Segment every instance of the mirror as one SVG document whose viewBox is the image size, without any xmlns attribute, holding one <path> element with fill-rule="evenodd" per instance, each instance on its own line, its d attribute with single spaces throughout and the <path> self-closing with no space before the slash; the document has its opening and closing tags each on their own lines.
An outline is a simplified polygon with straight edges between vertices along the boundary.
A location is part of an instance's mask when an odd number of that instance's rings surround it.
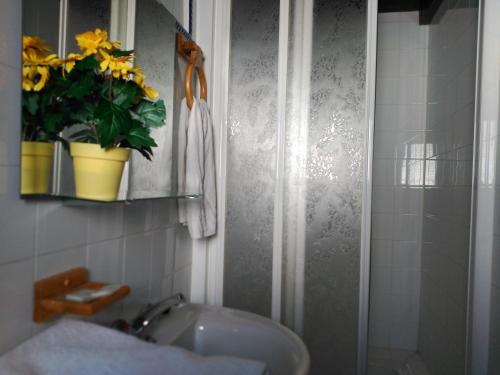
<svg viewBox="0 0 500 375">
<path fill-rule="evenodd" d="M 176 150 L 177 128 L 180 105 L 184 92 L 183 76 L 185 61 L 176 54 L 176 34 L 180 28 L 175 18 L 159 0 L 140 0 L 140 6 L 129 0 L 23 0 L 23 36 L 40 37 L 51 51 L 45 50 L 40 40 L 23 38 L 23 100 L 21 174 L 21 195 L 25 198 L 83 199 L 101 201 L 128 201 L 142 199 L 180 197 L 197 197 L 197 192 L 177 192 Z M 120 41 L 119 46 L 112 41 Z"/>
</svg>

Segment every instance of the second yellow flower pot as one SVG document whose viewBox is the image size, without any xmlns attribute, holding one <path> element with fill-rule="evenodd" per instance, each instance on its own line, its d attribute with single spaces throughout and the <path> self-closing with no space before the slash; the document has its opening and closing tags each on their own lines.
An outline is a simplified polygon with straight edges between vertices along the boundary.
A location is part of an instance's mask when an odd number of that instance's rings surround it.
<svg viewBox="0 0 500 375">
<path fill-rule="evenodd" d="M 73 159 L 74 171 L 76 190 L 76 197 L 87 199 L 105 201 L 112 201 L 117 199 L 119 189 L 125 162 L 129 159 L 130 149 L 114 147 L 107 149 L 103 149 L 97 144 L 93 144 L 73 142 L 70 145 L 70 153 Z"/>
<path fill-rule="evenodd" d="M 54 153 L 54 144 L 45 142 L 39 142 L 23 141 L 21 144 L 21 194 L 48 194 L 49 178 L 51 173 Z"/>
</svg>

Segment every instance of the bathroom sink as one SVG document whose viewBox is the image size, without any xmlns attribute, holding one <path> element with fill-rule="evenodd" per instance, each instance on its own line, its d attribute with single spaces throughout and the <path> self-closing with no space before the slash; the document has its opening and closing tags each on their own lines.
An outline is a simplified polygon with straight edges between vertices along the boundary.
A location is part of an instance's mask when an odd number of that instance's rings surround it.
<svg viewBox="0 0 500 375">
<path fill-rule="evenodd" d="M 168 314 L 148 329 L 148 333 L 159 345 L 174 345 L 206 356 L 215 355 L 233 356 L 261 361 L 266 363 L 272 375 L 306 375 L 309 369 L 310 359 L 307 349 L 299 337 L 290 330 L 271 320 L 254 314 L 228 308 L 186 303 L 179 306 L 172 307 Z"/>
</svg>

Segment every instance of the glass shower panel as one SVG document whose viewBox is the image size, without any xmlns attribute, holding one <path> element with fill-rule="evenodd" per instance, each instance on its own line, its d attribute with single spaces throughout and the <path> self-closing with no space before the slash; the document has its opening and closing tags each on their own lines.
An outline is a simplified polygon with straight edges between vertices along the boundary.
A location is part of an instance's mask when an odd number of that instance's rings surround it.
<svg viewBox="0 0 500 375">
<path fill-rule="evenodd" d="M 239 0 L 232 3 L 231 30 L 231 40 L 227 166 L 227 215 L 224 281 L 224 305 L 257 313 L 266 316 L 270 316 L 271 310 L 273 236 L 273 214 L 275 179 L 276 127 L 277 64 L 278 52 L 279 0 Z"/>
<path fill-rule="evenodd" d="M 426 165 L 434 169 L 431 175 L 427 167 L 424 185 L 422 237 L 422 268 L 421 275 L 418 350 L 431 375 L 460 375 L 466 373 L 466 355 L 469 257 L 474 136 L 476 64 L 478 12 L 476 1 L 468 2 L 444 2 L 429 28 L 429 45 L 427 103 L 426 143 L 429 147 L 426 157 Z"/>
<path fill-rule="evenodd" d="M 330 373 L 334 368 L 336 374 L 356 374 L 357 349 L 360 248 L 363 168 L 365 158 L 364 147 L 366 128 L 365 121 L 366 1 L 335 2 L 326 0 L 307 1 L 297 0 L 291 2 L 288 60 L 285 174 L 283 283 L 282 288 L 282 318 L 284 323 L 302 335 L 312 357 L 312 374 Z"/>
</svg>

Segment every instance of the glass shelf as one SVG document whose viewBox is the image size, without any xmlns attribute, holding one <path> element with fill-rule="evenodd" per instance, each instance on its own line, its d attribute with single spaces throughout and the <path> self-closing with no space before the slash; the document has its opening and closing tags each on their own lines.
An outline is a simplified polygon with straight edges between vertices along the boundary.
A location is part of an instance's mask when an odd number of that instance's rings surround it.
<svg viewBox="0 0 500 375">
<path fill-rule="evenodd" d="M 195 199 L 199 198 L 203 195 L 201 194 L 184 193 L 168 194 L 163 193 L 163 195 L 144 196 L 124 197 L 119 197 L 118 199 L 110 201 L 88 199 L 84 198 L 79 198 L 75 196 L 62 194 L 21 194 L 21 199 L 44 201 L 61 201 L 72 204 L 89 203 L 98 204 L 126 203 L 130 203 L 151 200 L 185 199 Z"/>
</svg>

